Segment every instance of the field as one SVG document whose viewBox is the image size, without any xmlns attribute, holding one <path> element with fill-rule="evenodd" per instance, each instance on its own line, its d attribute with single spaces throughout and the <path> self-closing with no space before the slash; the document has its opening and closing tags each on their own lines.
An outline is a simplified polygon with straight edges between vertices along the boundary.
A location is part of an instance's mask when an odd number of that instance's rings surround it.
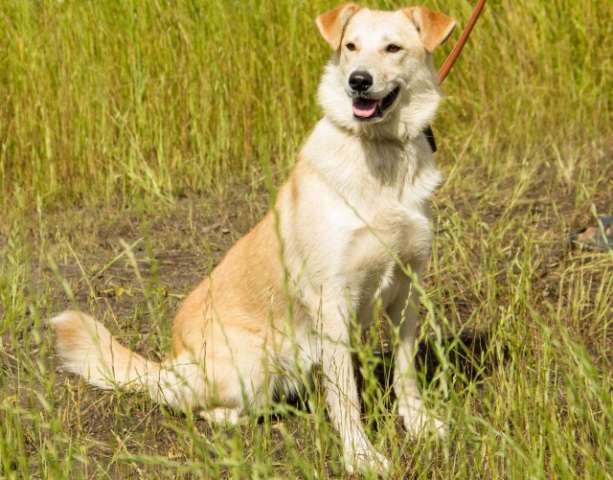
<svg viewBox="0 0 613 480">
<path fill-rule="evenodd" d="M 346 478 L 339 457 L 339 441 L 322 410 L 281 402 L 237 427 L 212 426 L 194 416 L 176 414 L 138 394 L 96 391 L 77 378 L 59 371 L 45 319 L 69 306 L 95 313 L 123 343 L 152 358 L 161 359 L 169 347 L 170 322 L 180 300 L 217 263 L 225 251 L 264 214 L 293 163 L 302 143 L 321 114 L 315 100 L 317 81 L 330 52 L 314 26 L 314 16 L 335 5 L 331 1 L 251 0 L 110 0 L 102 2 L 67 0 L 3 0 L 0 4 L 0 478 Z M 416 439 L 406 438 L 395 415 L 390 394 L 388 357 L 379 355 L 376 341 L 356 343 L 356 356 L 361 359 L 363 410 L 371 441 L 393 462 L 392 478 L 612 478 L 613 466 L 613 255 L 570 247 L 569 235 L 613 210 L 613 5 L 607 0 L 490 0 L 462 57 L 443 87 L 447 96 L 433 127 L 438 140 L 437 162 L 446 179 L 434 197 L 435 241 L 422 296 L 422 348 L 420 373 L 427 405 L 450 425 L 450 438 L 440 442 L 428 433 Z M 454 16 L 463 26 L 473 2 L 450 0 L 425 4 Z M 435 56 L 440 65 L 458 35 Z M 394 8 L 404 5 L 384 0 L 368 4 Z M 310 399 L 319 405 L 317 386 Z"/>
</svg>

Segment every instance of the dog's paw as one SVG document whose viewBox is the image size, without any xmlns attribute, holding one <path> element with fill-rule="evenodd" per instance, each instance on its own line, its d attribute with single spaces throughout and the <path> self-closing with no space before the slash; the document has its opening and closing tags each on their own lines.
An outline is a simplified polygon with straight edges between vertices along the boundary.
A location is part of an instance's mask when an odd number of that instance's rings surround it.
<svg viewBox="0 0 613 480">
<path fill-rule="evenodd" d="M 345 455 L 345 468 L 348 474 L 352 475 L 356 473 L 374 473 L 382 477 L 386 477 L 390 469 L 390 464 L 388 459 L 378 452 L 373 447 L 369 447 Z"/>
<path fill-rule="evenodd" d="M 206 420 L 210 423 L 215 423 L 229 426 L 233 426 L 239 424 L 240 417 L 239 410 L 237 409 L 219 407 L 213 409 L 207 410 L 203 410 L 199 412 L 199 416 Z"/>
<path fill-rule="evenodd" d="M 434 432 L 441 440 L 448 436 L 448 426 L 440 420 L 428 414 L 428 413 L 423 406 L 417 409 L 406 407 L 399 407 L 399 413 L 403 421 L 404 427 L 407 433 L 412 436 L 416 437 L 425 432 Z"/>
</svg>

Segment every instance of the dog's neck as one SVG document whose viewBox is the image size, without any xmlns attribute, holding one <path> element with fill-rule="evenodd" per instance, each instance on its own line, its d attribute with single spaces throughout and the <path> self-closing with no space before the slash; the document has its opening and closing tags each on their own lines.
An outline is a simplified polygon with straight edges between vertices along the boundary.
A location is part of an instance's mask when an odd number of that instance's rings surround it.
<svg viewBox="0 0 613 480">
<path fill-rule="evenodd" d="M 343 195 L 376 199 L 378 195 L 401 195 L 406 188 L 414 188 L 419 178 L 427 178 L 427 190 L 422 197 L 426 199 L 434 189 L 440 178 L 434 165 L 429 145 L 423 134 L 413 137 L 387 139 L 381 136 L 361 136 L 339 126 L 326 117 L 320 120 L 304 146 L 301 155 L 333 189 L 343 193 Z"/>
</svg>

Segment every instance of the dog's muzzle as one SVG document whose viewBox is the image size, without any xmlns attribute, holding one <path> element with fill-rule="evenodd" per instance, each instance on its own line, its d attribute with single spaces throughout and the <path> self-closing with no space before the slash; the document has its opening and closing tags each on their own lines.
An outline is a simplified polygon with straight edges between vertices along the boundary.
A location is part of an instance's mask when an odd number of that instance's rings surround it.
<svg viewBox="0 0 613 480">
<path fill-rule="evenodd" d="M 381 118 L 386 110 L 392 105 L 398 96 L 401 88 L 398 86 L 391 91 L 391 92 L 381 99 L 372 99 L 365 96 L 358 96 L 353 99 L 353 103 L 352 105 L 354 118 L 361 121 L 365 121 L 377 118 Z"/>
</svg>

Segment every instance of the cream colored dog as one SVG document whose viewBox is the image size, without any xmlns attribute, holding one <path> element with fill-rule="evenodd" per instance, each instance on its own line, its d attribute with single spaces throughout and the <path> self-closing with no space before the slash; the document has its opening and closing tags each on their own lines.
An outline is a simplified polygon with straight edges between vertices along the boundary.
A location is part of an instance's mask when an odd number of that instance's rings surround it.
<svg viewBox="0 0 613 480">
<path fill-rule="evenodd" d="M 401 416 L 408 432 L 415 433 L 430 425 L 443 432 L 443 424 L 428 416 L 420 399 L 413 364 L 417 319 L 409 272 L 422 273 L 429 254 L 431 237 L 428 200 L 440 180 L 423 130 L 432 120 L 441 97 L 430 52 L 447 38 L 455 26 L 454 20 L 420 6 L 394 11 L 374 11 L 347 3 L 316 18 L 317 27 L 334 52 L 320 83 L 319 100 L 325 114 L 309 137 L 287 182 L 280 190 L 274 209 L 230 250 L 218 266 L 185 300 L 173 323 L 173 356 L 161 363 L 148 360 L 120 345 L 101 324 L 83 313 L 65 312 L 50 320 L 57 334 L 57 350 L 67 370 L 81 375 L 90 383 L 101 388 L 123 387 L 147 390 L 155 400 L 179 409 L 197 409 L 213 421 L 236 421 L 240 415 L 270 402 L 274 391 L 296 389 L 315 363 L 321 365 L 329 418 L 341 436 L 346 470 L 387 471 L 387 460 L 373 448 L 362 426 L 350 348 L 352 317 L 365 326 L 371 321 L 374 301 L 380 302 L 399 335 L 393 383 Z"/>
</svg>

